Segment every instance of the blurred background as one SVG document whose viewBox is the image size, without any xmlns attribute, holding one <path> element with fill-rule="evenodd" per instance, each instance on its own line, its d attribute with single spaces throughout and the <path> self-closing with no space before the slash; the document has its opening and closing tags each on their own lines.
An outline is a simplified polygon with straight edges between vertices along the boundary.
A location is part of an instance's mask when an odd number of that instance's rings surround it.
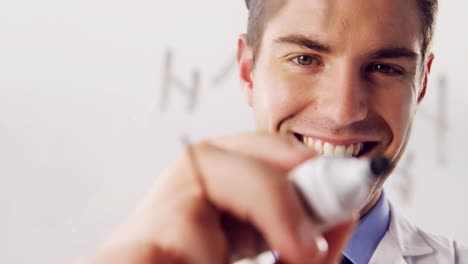
<svg viewBox="0 0 468 264">
<path fill-rule="evenodd" d="M 0 263 L 64 263 L 89 252 L 126 218 L 160 172 L 175 157 L 182 147 L 181 136 L 188 135 L 192 141 L 212 136 L 229 134 L 254 129 L 251 111 L 244 102 L 236 74 L 235 58 L 237 34 L 246 29 L 247 12 L 243 1 L 200 0 L 196 1 L 100 0 L 63 1 L 53 0 L 17 0 L 0 2 Z M 468 160 L 467 122 L 468 72 L 465 63 L 468 59 L 468 31 L 465 20 L 468 1 L 440 1 L 440 12 L 435 47 L 436 56 L 427 96 L 419 111 L 410 145 L 402 162 L 386 186 L 388 195 L 408 217 L 426 230 L 454 238 L 468 245 L 467 177 L 466 172 Z"/>
</svg>

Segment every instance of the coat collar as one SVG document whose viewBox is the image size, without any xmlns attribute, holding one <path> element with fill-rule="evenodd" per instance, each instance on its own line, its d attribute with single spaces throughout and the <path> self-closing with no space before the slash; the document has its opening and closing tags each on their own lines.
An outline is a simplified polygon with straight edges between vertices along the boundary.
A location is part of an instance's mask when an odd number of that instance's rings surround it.
<svg viewBox="0 0 468 264">
<path fill-rule="evenodd" d="M 390 226 L 386 234 L 375 251 L 370 263 L 376 263 L 380 262 L 384 259 L 390 261 L 387 263 L 406 263 L 405 258 L 425 255 L 434 253 L 435 251 L 424 239 L 420 233 L 419 229 L 412 224 L 404 217 L 390 204 L 391 214 Z"/>
</svg>

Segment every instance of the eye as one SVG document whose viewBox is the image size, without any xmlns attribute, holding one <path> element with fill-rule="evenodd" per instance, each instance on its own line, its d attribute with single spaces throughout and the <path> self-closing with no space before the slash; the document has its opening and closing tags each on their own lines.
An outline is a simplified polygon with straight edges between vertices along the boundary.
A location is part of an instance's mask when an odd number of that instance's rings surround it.
<svg viewBox="0 0 468 264">
<path fill-rule="evenodd" d="M 376 72 L 388 75 L 400 75 L 404 73 L 404 70 L 398 68 L 387 64 L 377 63 L 369 65 L 368 70 L 368 71 L 372 72 Z"/>
<path fill-rule="evenodd" d="M 314 64 L 318 64 L 320 62 L 315 57 L 308 55 L 301 55 L 296 57 L 295 57 L 291 60 L 295 63 L 302 66 L 309 66 Z"/>
</svg>

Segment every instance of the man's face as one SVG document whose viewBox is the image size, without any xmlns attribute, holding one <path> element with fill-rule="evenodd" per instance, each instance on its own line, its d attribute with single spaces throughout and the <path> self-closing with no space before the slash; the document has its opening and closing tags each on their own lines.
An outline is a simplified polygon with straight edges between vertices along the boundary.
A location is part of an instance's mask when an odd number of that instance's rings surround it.
<svg viewBox="0 0 468 264">
<path fill-rule="evenodd" d="M 240 40 L 239 61 L 243 86 L 249 103 L 253 108 L 258 130 L 283 134 L 297 139 L 324 155 L 331 155 L 365 157 L 383 154 L 394 162 L 399 159 L 409 137 L 412 120 L 417 106 L 424 95 L 427 75 L 432 59 L 422 63 L 421 52 L 422 36 L 419 12 L 416 1 L 399 0 L 286 0 L 282 6 L 268 21 L 265 27 L 261 44 L 253 67 L 250 47 L 245 46 L 245 38 Z"/>
</svg>

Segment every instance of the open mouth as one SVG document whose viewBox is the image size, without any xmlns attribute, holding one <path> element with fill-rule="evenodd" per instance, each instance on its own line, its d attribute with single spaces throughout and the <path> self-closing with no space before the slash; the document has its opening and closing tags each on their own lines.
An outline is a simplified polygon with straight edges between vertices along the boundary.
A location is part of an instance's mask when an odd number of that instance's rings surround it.
<svg viewBox="0 0 468 264">
<path fill-rule="evenodd" d="M 368 141 L 345 145 L 339 145 L 313 138 L 294 133 L 294 136 L 301 142 L 319 154 L 324 156 L 345 157 L 354 157 L 358 158 L 365 155 L 371 151 L 378 143 L 374 141 Z"/>
</svg>

